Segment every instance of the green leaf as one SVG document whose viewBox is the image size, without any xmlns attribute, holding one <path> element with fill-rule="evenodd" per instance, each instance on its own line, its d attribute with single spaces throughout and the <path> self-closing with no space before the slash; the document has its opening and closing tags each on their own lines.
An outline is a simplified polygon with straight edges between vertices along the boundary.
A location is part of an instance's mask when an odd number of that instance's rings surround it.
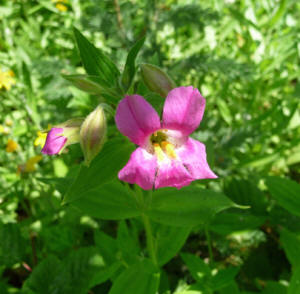
<svg viewBox="0 0 300 294">
<path fill-rule="evenodd" d="M 266 179 L 266 183 L 272 196 L 278 203 L 280 205 L 291 213 L 300 216 L 300 185 L 293 181 L 285 178 L 275 177 L 269 177 Z"/>
<path fill-rule="evenodd" d="M 292 274 L 291 280 L 290 283 L 287 294 L 293 294 L 300 293 L 300 266 L 298 265 L 297 267 L 293 269 Z"/>
<path fill-rule="evenodd" d="M 25 245 L 25 241 L 21 235 L 20 229 L 18 224 L 8 223 L 10 224 L 0 225 L 0 258 L 1 262 L 0 264 L 5 265 L 9 267 L 13 265 L 18 262 L 22 261 L 24 254 Z"/>
<path fill-rule="evenodd" d="M 285 229 L 282 229 L 281 233 L 280 234 L 280 240 L 281 242 L 287 257 L 291 264 L 295 266 L 300 266 L 300 250 L 299 252 L 300 244 L 300 236 Z"/>
<path fill-rule="evenodd" d="M 181 256 L 189 270 L 192 276 L 196 281 L 203 282 L 203 283 L 208 282 L 211 278 L 211 270 L 210 268 L 201 258 L 189 253 L 182 253 Z"/>
<path fill-rule="evenodd" d="M 231 283 L 218 291 L 219 294 L 240 294 L 239 288 L 238 287 L 236 283 L 235 282 L 231 282 Z"/>
<path fill-rule="evenodd" d="M 229 108 L 227 104 L 224 100 L 220 99 L 217 99 L 217 105 L 219 109 L 221 115 L 225 122 L 230 126 L 232 123 L 232 116 Z"/>
<path fill-rule="evenodd" d="M 136 57 L 143 45 L 145 41 L 145 37 L 143 37 L 135 43 L 133 47 L 130 50 L 127 57 L 125 67 L 121 79 L 124 89 L 125 93 L 130 87 L 134 77 L 136 69 L 135 62 Z"/>
<path fill-rule="evenodd" d="M 121 262 L 119 261 L 117 261 L 108 266 L 102 270 L 100 271 L 95 271 L 89 284 L 89 288 L 91 288 L 95 286 L 103 283 L 112 278 L 120 269 L 123 266 Z"/>
<path fill-rule="evenodd" d="M 81 90 L 94 95 L 99 95 L 105 92 L 105 88 L 100 85 L 94 81 L 93 82 L 93 78 L 95 81 L 97 78 L 96 76 L 80 75 L 62 75 L 63 77 L 64 78 L 69 81 L 76 87 Z"/>
<path fill-rule="evenodd" d="M 28 291 L 32 291 L 35 293 L 54 294 L 52 293 L 63 294 L 70 293 L 71 290 L 70 285 L 70 280 L 71 276 L 66 270 L 58 280 L 58 270 L 62 268 L 62 263 L 59 259 L 54 256 L 49 256 L 45 259 L 38 264 L 24 284 L 22 289 L 27 293 Z"/>
<path fill-rule="evenodd" d="M 211 289 L 214 290 L 218 290 L 225 287 L 230 285 L 234 280 L 235 277 L 239 271 L 239 267 L 231 267 L 218 271 L 218 273 L 212 277 L 211 282 Z"/>
<path fill-rule="evenodd" d="M 156 231 L 157 256 L 158 263 L 161 267 L 166 263 L 178 253 L 181 248 L 184 244 L 191 230 L 191 227 L 183 227 L 181 228 L 163 225 L 161 224 L 157 224 Z"/>
<path fill-rule="evenodd" d="M 72 202 L 72 206 L 77 208 L 84 213 L 90 216 L 102 219 L 113 220 L 117 220 L 129 218 L 134 217 L 140 215 L 140 211 L 137 206 L 135 199 L 131 193 L 119 182 L 111 182 L 113 183 L 106 184 L 94 189 L 89 190 L 85 193 L 83 193 L 81 198 L 76 200 Z"/>
<path fill-rule="evenodd" d="M 264 217 L 257 216 L 242 212 L 232 212 L 234 213 L 222 212 L 224 213 L 217 214 L 210 225 L 209 229 L 222 235 L 226 235 L 230 234 L 234 232 L 246 230 L 251 230 L 255 229 L 259 227 L 264 223 L 266 218 Z"/>
<path fill-rule="evenodd" d="M 261 293 L 262 294 L 287 294 L 287 292 L 288 286 L 285 284 L 281 284 L 278 282 L 272 281 L 268 281 L 266 284 L 266 285 Z"/>
<path fill-rule="evenodd" d="M 155 221 L 164 224 L 174 226 L 193 226 L 207 222 L 218 212 L 230 207 L 234 207 L 235 205 L 232 201 L 227 198 L 224 194 L 195 187 L 187 187 L 180 190 L 180 191 L 174 188 L 164 188 L 154 192 L 151 205 L 147 214 Z"/>
<path fill-rule="evenodd" d="M 120 252 L 122 253 L 122 258 L 127 262 L 125 263 L 131 264 L 137 262 L 139 257 L 140 251 L 140 249 L 138 241 L 132 233 L 127 225 L 125 221 L 121 221 L 119 224 L 117 235 L 117 240 Z"/>
<path fill-rule="evenodd" d="M 153 294 L 157 293 L 158 288 L 159 284 L 159 278 L 160 274 L 155 267 L 149 260 L 146 259 L 126 269 L 115 281 L 109 293 L 110 294 L 121 294 L 119 293 L 126 294 Z"/>
<path fill-rule="evenodd" d="M 108 235 L 101 231 L 96 231 L 94 235 L 95 242 L 96 246 L 99 250 L 104 259 L 107 264 L 110 264 L 116 261 L 116 257 L 118 250 L 118 245 L 117 241 Z"/>
<path fill-rule="evenodd" d="M 268 24 L 268 28 L 270 28 L 274 26 L 280 19 L 284 14 L 285 13 L 287 0 L 281 0 L 280 3 L 280 4 L 276 12 Z"/>
<path fill-rule="evenodd" d="M 241 179 L 237 179 L 233 178 L 235 179 L 226 180 L 225 183 L 224 193 L 234 202 L 240 205 L 250 206 L 250 210 L 257 214 L 266 214 L 266 202 L 267 204 L 266 198 L 263 192 L 256 187 L 253 183 L 248 180 Z"/>
<path fill-rule="evenodd" d="M 104 80 L 111 86 L 116 85 L 117 78 L 121 74 L 116 66 L 102 51 L 98 49 L 91 43 L 74 27 L 74 33 L 77 45 L 79 50 L 83 65 L 86 71 L 89 75 L 93 75 L 100 76 Z"/>
<path fill-rule="evenodd" d="M 94 191 L 103 185 L 117 178 L 117 174 L 125 164 L 129 158 L 130 154 L 134 150 L 134 145 L 122 139 L 115 138 L 117 139 L 112 139 L 106 142 L 98 156 L 94 159 L 89 167 L 82 165 L 80 170 L 76 179 L 70 187 L 66 194 L 64 198 L 64 203 L 69 203 L 76 200 L 81 198 L 85 195 L 87 195 L 90 190 Z"/>
<path fill-rule="evenodd" d="M 63 265 L 58 272 L 58 277 L 60 277 L 60 274 L 66 271 L 70 273 L 71 288 L 74 294 L 86 294 L 90 288 L 96 284 L 100 283 L 106 280 L 102 278 L 99 281 L 99 275 L 104 273 L 106 279 L 110 278 L 107 271 L 107 267 L 105 263 L 103 258 L 95 247 L 84 247 L 74 251 L 72 251 L 68 257 L 64 260 Z"/>
</svg>

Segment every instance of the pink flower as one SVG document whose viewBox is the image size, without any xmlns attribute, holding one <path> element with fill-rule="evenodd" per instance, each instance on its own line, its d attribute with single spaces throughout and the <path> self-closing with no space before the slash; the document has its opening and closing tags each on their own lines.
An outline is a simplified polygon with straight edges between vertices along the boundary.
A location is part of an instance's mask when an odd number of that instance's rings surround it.
<svg viewBox="0 0 300 294">
<path fill-rule="evenodd" d="M 205 100 L 198 91 L 191 86 L 187 87 L 179 87 L 174 89 L 169 92 L 165 101 L 161 123 L 160 117 L 150 104 L 142 97 L 138 95 L 127 96 L 119 103 L 116 113 L 116 124 L 121 133 L 128 137 L 131 141 L 140 146 L 132 153 L 128 162 L 125 166 L 119 173 L 119 179 L 132 184 L 137 184 L 145 190 L 171 186 L 179 189 L 190 184 L 194 179 L 218 178 L 211 170 L 206 160 L 206 154 L 204 144 L 188 136 L 197 128 L 201 121 L 204 113 L 205 105 Z"/>
<path fill-rule="evenodd" d="M 50 155 L 58 154 L 64 146 L 67 141 L 67 138 L 62 135 L 64 130 L 63 128 L 52 128 L 49 132 L 47 136 L 45 144 L 42 150 L 41 149 L 42 153 Z"/>
</svg>

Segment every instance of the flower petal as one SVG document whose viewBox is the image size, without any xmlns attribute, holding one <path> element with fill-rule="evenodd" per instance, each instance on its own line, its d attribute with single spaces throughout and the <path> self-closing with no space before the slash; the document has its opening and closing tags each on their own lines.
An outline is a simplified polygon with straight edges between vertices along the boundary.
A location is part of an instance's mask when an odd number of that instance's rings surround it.
<svg viewBox="0 0 300 294">
<path fill-rule="evenodd" d="M 45 154 L 51 155 L 58 154 L 65 144 L 67 140 L 67 138 L 61 135 L 63 132 L 63 128 L 52 128 L 49 132 L 46 139 L 46 142 L 41 152 Z"/>
<path fill-rule="evenodd" d="M 198 141 L 189 137 L 185 144 L 180 148 L 176 152 L 178 156 L 191 175 L 195 179 L 199 179 L 218 178 L 210 168 L 207 162 L 206 157 L 205 145 Z"/>
<path fill-rule="evenodd" d="M 138 145 L 144 145 L 146 139 L 149 135 L 157 130 L 161 128 L 160 119 L 157 113 L 151 105 L 142 97 L 138 95 L 133 95 L 131 96 L 127 96 L 123 99 L 122 99 L 117 108 L 115 120 L 118 128 L 121 133 L 126 136 L 134 143 Z"/>
<path fill-rule="evenodd" d="M 169 160 L 171 161 L 161 163 L 158 168 L 157 175 L 155 181 L 155 189 L 157 189 L 163 187 L 175 187 L 179 189 L 190 184 L 193 179 L 186 169 L 180 162 L 181 161 L 173 160 Z"/>
<path fill-rule="evenodd" d="M 163 114 L 163 128 L 176 130 L 180 130 L 184 135 L 188 135 L 194 131 L 197 128 L 201 121 L 204 113 L 205 105 L 206 100 L 202 97 L 199 90 L 190 86 L 188 87 L 179 87 L 174 89 L 169 92 L 164 105 Z"/>
<path fill-rule="evenodd" d="M 120 180 L 133 184 L 137 184 L 146 191 L 153 188 L 155 176 L 157 165 L 156 157 L 148 152 L 144 149 L 139 147 L 132 153 L 130 158 L 128 162 L 124 167 L 119 173 L 118 176 Z"/>
</svg>

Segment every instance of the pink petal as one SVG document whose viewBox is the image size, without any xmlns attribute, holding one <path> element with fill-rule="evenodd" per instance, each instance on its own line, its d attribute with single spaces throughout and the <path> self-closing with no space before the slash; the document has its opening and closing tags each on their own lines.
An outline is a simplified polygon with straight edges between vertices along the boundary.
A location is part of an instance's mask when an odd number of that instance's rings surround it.
<svg viewBox="0 0 300 294">
<path fill-rule="evenodd" d="M 63 132 L 63 128 L 52 128 L 49 132 L 47 136 L 45 144 L 41 152 L 45 154 L 50 155 L 58 154 L 65 144 L 67 140 L 67 138 L 61 135 Z"/>
<path fill-rule="evenodd" d="M 163 128 L 176 130 L 180 130 L 184 135 L 188 135 L 194 131 L 197 128 L 201 121 L 204 113 L 205 105 L 206 100 L 202 97 L 199 90 L 190 86 L 188 87 L 181 87 L 175 88 L 169 92 L 164 105 L 163 114 Z"/>
<path fill-rule="evenodd" d="M 128 162 L 124 167 L 119 173 L 118 176 L 120 180 L 133 184 L 137 184 L 146 191 L 153 188 L 155 176 L 157 165 L 155 156 L 149 153 L 144 149 L 139 147 L 132 153 L 130 158 Z"/>
<path fill-rule="evenodd" d="M 155 181 L 155 188 L 157 189 L 163 187 L 175 187 L 179 189 L 190 184 L 193 179 L 186 169 L 180 162 L 180 161 L 175 160 L 171 160 L 171 161 L 163 163 L 160 164 L 158 169 L 157 174 Z"/>
<path fill-rule="evenodd" d="M 207 162 L 206 157 L 205 145 L 198 141 L 189 137 L 185 144 L 176 151 L 177 155 L 180 159 L 183 164 L 187 169 L 191 175 L 195 179 L 199 179 L 218 178 L 210 168 Z"/>
<path fill-rule="evenodd" d="M 134 95 L 130 96 L 127 96 L 123 99 L 122 99 L 117 108 L 115 120 L 118 128 L 121 133 L 126 136 L 129 137 L 132 142 L 140 146 L 145 144 L 145 139 L 152 133 L 156 131 L 161 128 L 160 120 L 159 116 L 150 104 L 142 97 L 138 95 Z"/>
</svg>

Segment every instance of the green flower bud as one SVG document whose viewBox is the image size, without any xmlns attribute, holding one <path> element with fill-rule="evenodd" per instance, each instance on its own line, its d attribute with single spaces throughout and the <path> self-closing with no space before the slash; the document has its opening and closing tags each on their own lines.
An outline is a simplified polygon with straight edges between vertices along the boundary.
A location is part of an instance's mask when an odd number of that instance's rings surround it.
<svg viewBox="0 0 300 294">
<path fill-rule="evenodd" d="M 159 68 L 153 65 L 149 64 L 142 64 L 141 67 L 141 71 L 142 77 L 147 87 L 152 91 L 157 93 L 163 97 L 165 98 L 169 92 L 171 90 L 176 87 L 175 83 L 172 80 L 168 75 Z"/>
<path fill-rule="evenodd" d="M 86 165 L 89 166 L 91 162 L 96 156 L 100 151 L 103 145 L 106 138 L 106 134 L 107 128 L 105 114 L 103 109 L 100 104 L 97 108 L 86 117 L 81 127 L 80 132 L 80 142 L 81 146 L 84 156 Z"/>
</svg>

